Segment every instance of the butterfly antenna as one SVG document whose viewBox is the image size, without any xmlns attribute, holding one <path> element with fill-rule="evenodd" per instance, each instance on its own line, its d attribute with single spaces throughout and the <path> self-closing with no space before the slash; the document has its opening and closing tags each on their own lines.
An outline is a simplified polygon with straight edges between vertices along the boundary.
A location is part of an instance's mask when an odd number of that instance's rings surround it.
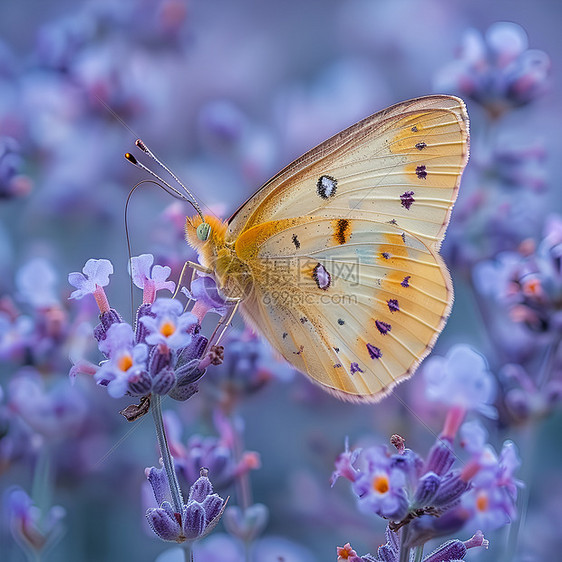
<svg viewBox="0 0 562 562">
<path fill-rule="evenodd" d="M 194 206 L 204 222 L 203 215 L 200 207 L 194 195 L 190 191 L 170 169 L 161 161 L 157 158 L 154 154 L 145 144 L 141 139 L 137 139 L 135 143 L 137 147 L 145 153 L 157 163 L 161 167 L 182 187 L 186 194 L 190 197 L 193 202 Z"/>
<path fill-rule="evenodd" d="M 158 185 L 169 194 L 190 204 L 203 219 L 203 216 L 198 205 L 193 201 L 189 199 L 182 193 L 159 176 L 152 170 L 137 160 L 132 154 L 127 152 L 125 153 L 125 157 L 129 162 L 151 175 L 159 181 Z"/>
<path fill-rule="evenodd" d="M 152 170 L 140 162 L 130 153 L 125 153 L 125 158 L 134 165 L 145 171 L 157 179 L 162 184 L 161 187 L 170 194 L 183 200 L 191 204 L 200 217 L 202 222 L 199 225 L 196 230 L 197 237 L 203 242 L 209 239 L 211 232 L 211 228 L 210 224 L 206 222 L 201 209 L 196 199 L 193 195 L 169 168 L 162 163 L 148 148 L 141 139 L 137 139 L 136 146 L 151 158 L 174 178 L 174 179 L 182 188 L 188 197 L 182 193 L 159 176 Z"/>
</svg>

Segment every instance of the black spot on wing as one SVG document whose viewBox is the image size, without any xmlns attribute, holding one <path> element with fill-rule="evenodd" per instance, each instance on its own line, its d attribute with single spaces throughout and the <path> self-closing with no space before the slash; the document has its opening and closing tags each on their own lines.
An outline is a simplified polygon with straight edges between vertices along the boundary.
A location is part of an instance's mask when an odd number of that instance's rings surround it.
<svg viewBox="0 0 562 562">
<path fill-rule="evenodd" d="M 317 186 L 317 192 L 320 197 L 324 199 L 327 199 L 334 196 L 336 192 L 337 188 L 337 180 L 332 177 L 327 175 L 323 175 L 318 179 Z"/>
</svg>

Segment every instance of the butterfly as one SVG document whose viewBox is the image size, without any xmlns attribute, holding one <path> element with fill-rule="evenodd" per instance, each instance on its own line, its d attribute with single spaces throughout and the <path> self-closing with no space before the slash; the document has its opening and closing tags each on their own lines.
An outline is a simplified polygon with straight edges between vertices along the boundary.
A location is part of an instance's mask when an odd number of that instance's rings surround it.
<svg viewBox="0 0 562 562">
<path fill-rule="evenodd" d="M 288 165 L 245 202 L 225 223 L 213 216 L 197 215 L 186 220 L 186 240 L 197 250 L 202 268 L 214 277 L 221 294 L 239 304 L 245 320 L 273 346 L 290 364 L 337 397 L 350 401 L 373 402 L 388 394 L 395 385 L 411 376 L 433 346 L 451 311 L 453 290 L 450 274 L 439 253 L 469 154 L 469 120 L 464 102 L 455 96 L 431 95 L 399 103 L 380 111 L 333 136 Z"/>
</svg>

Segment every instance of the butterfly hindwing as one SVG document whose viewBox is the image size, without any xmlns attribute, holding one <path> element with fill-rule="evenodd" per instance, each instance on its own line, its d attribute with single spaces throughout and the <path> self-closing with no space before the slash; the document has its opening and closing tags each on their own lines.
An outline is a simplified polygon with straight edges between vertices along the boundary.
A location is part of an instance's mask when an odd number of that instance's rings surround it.
<svg viewBox="0 0 562 562">
<path fill-rule="evenodd" d="M 448 273 L 440 258 L 421 241 L 392 224 L 365 219 L 330 219 L 304 216 L 296 220 L 271 221 L 250 229 L 237 242 L 238 254 L 252 253 L 252 277 L 258 281 L 250 298 L 245 301 L 243 310 L 250 321 L 262 331 L 277 350 L 291 363 L 333 393 L 348 399 L 378 399 L 397 382 L 411 374 L 421 359 L 427 354 L 449 311 L 451 299 L 451 285 Z"/>
</svg>

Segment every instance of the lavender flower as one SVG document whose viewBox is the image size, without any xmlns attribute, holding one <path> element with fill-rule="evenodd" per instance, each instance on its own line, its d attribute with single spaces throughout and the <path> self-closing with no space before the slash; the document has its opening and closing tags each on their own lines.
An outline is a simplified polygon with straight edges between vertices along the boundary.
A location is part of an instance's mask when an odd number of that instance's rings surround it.
<svg viewBox="0 0 562 562">
<path fill-rule="evenodd" d="M 491 117 L 495 118 L 504 114 L 507 110 L 530 103 L 545 91 L 550 67 L 550 60 L 547 54 L 540 50 L 528 49 L 528 40 L 525 31 L 518 24 L 507 22 L 499 22 L 492 25 L 487 31 L 484 37 L 476 30 L 472 29 L 465 33 L 458 59 L 444 68 L 437 76 L 435 82 L 436 89 L 442 91 L 458 91 L 461 95 L 468 96 L 485 107 Z"/>
<path fill-rule="evenodd" d="M 458 345 L 451 348 L 446 357 L 433 356 L 424 363 L 423 373 L 426 383 L 426 395 L 429 400 L 460 408 L 464 411 L 471 410 L 478 411 L 489 417 L 493 417 L 497 415 L 495 410 L 491 405 L 495 397 L 495 380 L 489 371 L 485 358 L 468 346 Z"/>
<path fill-rule="evenodd" d="M 480 428 L 473 425 L 465 425 L 462 432 L 466 448 L 471 451 L 472 459 L 461 468 L 455 468 L 456 457 L 449 439 L 437 438 L 425 462 L 413 451 L 404 447 L 403 439 L 393 435 L 393 443 L 398 446 L 398 453 L 391 454 L 386 447 L 371 447 L 364 449 L 354 458 L 352 468 L 340 462 L 332 479 L 338 476 L 344 477 L 352 482 L 352 489 L 358 500 L 358 506 L 362 511 L 374 513 L 391 521 L 389 528 L 392 533 L 400 531 L 402 548 L 410 548 L 423 544 L 433 538 L 443 536 L 471 526 L 481 526 L 487 529 L 494 529 L 510 521 L 516 516 L 515 505 L 517 487 L 521 485 L 513 476 L 520 463 L 511 443 L 506 443 L 500 457 L 496 456 L 491 446 L 484 443 L 485 435 Z M 396 560 L 396 548 L 386 547 L 388 556 L 381 555 L 382 560 Z M 476 442 L 466 445 L 472 436 Z"/>
<path fill-rule="evenodd" d="M 163 289 L 173 292 L 175 288 L 175 283 L 167 279 L 171 272 L 171 268 L 167 266 L 153 265 L 154 257 L 150 254 L 143 254 L 140 256 L 131 258 L 131 276 L 134 284 L 139 288 L 143 289 L 143 303 L 153 303 L 155 292 Z"/>
<path fill-rule="evenodd" d="M 243 510 L 237 506 L 231 506 L 225 511 L 224 518 L 224 525 L 228 532 L 233 536 L 247 543 L 253 542 L 264 530 L 269 520 L 269 511 L 267 507 L 259 502 L 248 507 Z"/>
<path fill-rule="evenodd" d="M 152 315 L 143 316 L 140 320 L 148 331 L 146 338 L 146 342 L 151 345 L 163 344 L 174 351 L 185 347 L 191 342 L 192 338 L 191 332 L 197 323 L 196 317 L 190 313 L 183 313 L 183 306 L 179 301 L 172 299 L 167 299 L 159 298 L 154 303 L 151 308 Z"/>
<path fill-rule="evenodd" d="M 134 335 L 131 325 L 124 323 L 115 323 L 108 329 L 106 338 L 99 343 L 100 350 L 109 358 L 95 374 L 95 378 L 97 382 L 106 386 L 111 397 L 121 397 L 127 392 L 133 395 L 145 395 L 149 393 L 152 387 L 151 379 L 147 369 L 148 349 L 147 345 L 142 343 L 134 344 Z"/>
<path fill-rule="evenodd" d="M 477 462 L 481 468 L 472 480 L 472 487 L 462 498 L 461 505 L 470 512 L 471 521 L 472 525 L 490 530 L 494 530 L 514 520 L 517 514 L 516 509 L 517 489 L 522 486 L 521 482 L 513 477 L 521 463 L 515 446 L 511 441 L 505 442 L 498 458 L 492 448 L 488 446 L 483 447 Z"/>
<path fill-rule="evenodd" d="M 31 559 L 37 558 L 54 546 L 60 539 L 64 532 L 63 520 L 67 512 L 61 506 L 54 506 L 44 513 L 35 505 L 32 500 L 23 489 L 15 487 L 6 491 L 4 501 L 11 533 L 16 541 L 29 555 Z"/>
<path fill-rule="evenodd" d="M 89 294 L 93 295 L 102 313 L 106 312 L 110 309 L 103 288 L 109 284 L 109 277 L 113 272 L 113 266 L 109 260 L 101 259 L 99 260 L 93 259 L 88 260 L 81 273 L 77 272 L 70 273 L 68 277 L 68 282 L 76 288 L 69 297 L 72 299 L 80 299 Z"/>
<path fill-rule="evenodd" d="M 21 152 L 19 147 L 17 141 L 10 137 L 0 136 L 0 199 L 9 199 L 28 195 L 32 187 L 32 183 L 30 178 L 21 174 L 22 163 Z"/>
<path fill-rule="evenodd" d="M 213 492 L 213 487 L 208 477 L 206 469 L 201 469 L 201 475 L 191 486 L 187 502 L 183 504 L 181 513 L 175 512 L 170 501 L 163 501 L 165 494 L 164 490 L 169 488 L 163 484 L 168 480 L 163 469 L 152 468 L 146 470 L 148 480 L 152 487 L 156 500 L 159 504 L 158 508 L 147 509 L 146 517 L 151 527 L 157 536 L 163 540 L 181 543 L 200 539 L 209 534 L 217 524 L 223 514 L 226 503 L 222 498 Z"/>
<path fill-rule="evenodd" d="M 103 288 L 109 281 L 108 276 L 114 269 L 108 260 L 89 260 L 84 269 L 84 274 L 76 273 L 69 275 L 69 280 L 79 289 L 72 294 L 70 298 L 81 298 L 88 294 L 93 294 L 100 309 L 100 323 L 94 330 L 100 351 L 108 358 L 98 369 L 85 362 L 81 362 L 84 372 L 93 373 L 98 384 L 106 386 L 111 396 L 118 397 L 128 394 L 134 396 L 146 396 L 153 392 L 160 395 L 168 394 L 176 400 L 185 401 L 197 391 L 196 381 L 204 374 L 205 367 L 200 367 L 202 354 L 206 348 L 207 340 L 198 334 L 199 326 L 196 316 L 190 313 L 184 313 L 182 304 L 175 299 L 155 298 L 157 290 L 173 290 L 173 283 L 166 280 L 169 273 L 168 269 L 153 265 L 153 256 L 146 254 L 132 260 L 132 275 L 137 285 L 143 289 L 145 302 L 138 308 L 134 330 L 131 325 L 123 322 L 120 315 L 110 307 Z M 75 366 L 70 372 L 73 378 L 80 369 Z"/>
<path fill-rule="evenodd" d="M 401 520 L 406 514 L 408 510 L 408 501 L 405 488 L 407 476 L 402 468 L 397 466 L 396 459 L 392 457 L 384 447 L 366 449 L 362 453 L 366 466 L 353 483 L 352 487 L 359 500 L 358 504 L 362 511 L 375 513 L 384 518 L 396 520 Z"/>
<path fill-rule="evenodd" d="M 20 370 L 15 378 L 10 381 L 9 388 L 9 402 L 11 410 L 29 427 L 36 433 L 52 441 L 61 441 L 77 434 L 86 418 L 87 412 L 86 400 L 79 390 L 71 387 L 68 380 L 61 379 L 49 384 L 37 370 L 27 367 Z"/>
<path fill-rule="evenodd" d="M 191 286 L 191 292 L 186 288 L 182 288 L 182 293 L 192 300 L 196 301 L 196 314 L 200 317 L 209 312 L 214 312 L 221 315 L 225 314 L 227 309 L 226 302 L 219 292 L 215 282 L 210 276 L 199 276 L 192 281 Z"/>
<path fill-rule="evenodd" d="M 20 315 L 14 318 L 10 314 L 0 311 L 0 359 L 4 361 L 12 360 L 13 361 L 18 361 L 22 359 L 31 340 L 34 326 L 33 320 L 29 317 L 24 315 Z"/>
<path fill-rule="evenodd" d="M 353 550 L 349 542 L 342 547 L 337 547 L 337 553 L 338 557 L 337 560 L 342 561 L 346 560 L 349 562 L 360 562 L 363 560 L 357 554 L 356 550 Z"/>
<path fill-rule="evenodd" d="M 55 270 L 52 264 L 43 258 L 36 258 L 26 263 L 17 273 L 16 278 L 16 283 L 20 299 L 28 303 L 33 307 L 39 309 L 45 309 L 59 304 L 59 300 L 55 290 L 56 289 L 57 277 Z"/>
<path fill-rule="evenodd" d="M 397 534 L 392 531 L 387 527 L 385 533 L 387 541 L 378 548 L 376 557 L 370 554 L 359 556 L 349 543 L 341 547 L 337 547 L 338 561 L 359 562 L 398 562 L 400 557 L 400 540 Z M 437 548 L 430 554 L 423 557 L 422 562 L 458 562 L 465 559 L 465 555 L 470 548 L 481 547 L 487 549 L 489 545 L 489 541 L 485 538 L 481 531 L 477 531 L 477 533 L 470 539 L 466 541 L 461 541 L 457 539 L 448 541 Z"/>
</svg>

